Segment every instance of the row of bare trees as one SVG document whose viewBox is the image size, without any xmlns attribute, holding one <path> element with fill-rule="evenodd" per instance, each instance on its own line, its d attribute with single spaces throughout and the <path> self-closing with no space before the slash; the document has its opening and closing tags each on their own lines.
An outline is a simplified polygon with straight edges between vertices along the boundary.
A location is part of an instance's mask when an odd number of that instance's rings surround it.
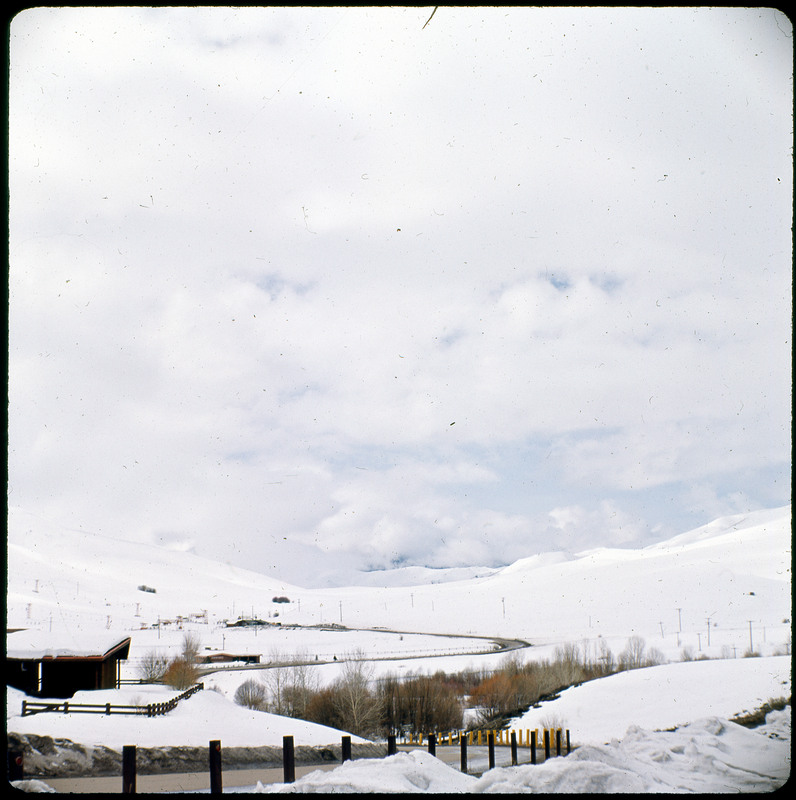
<svg viewBox="0 0 796 800">
<path fill-rule="evenodd" d="M 487 724 L 506 716 L 521 713 L 540 700 L 569 686 L 620 671 L 662 663 L 664 659 L 659 651 L 647 647 L 642 637 L 631 637 L 617 658 L 602 639 L 587 641 L 581 644 L 567 643 L 556 648 L 552 658 L 525 662 L 515 654 L 507 656 L 497 670 L 469 670 L 453 674 L 438 672 L 432 675 L 387 675 L 374 682 L 374 666 L 361 651 L 345 655 L 337 681 L 321 688 L 314 666 L 301 654 L 283 660 L 286 666 L 273 666 L 263 671 L 260 678 L 246 680 L 237 690 L 234 701 L 247 707 L 304 719 L 365 736 L 369 736 L 403 729 L 427 733 L 435 731 L 461 729 L 464 707 L 476 708 L 478 724 Z M 271 653 L 271 664 L 278 663 L 279 655 Z"/>
<path fill-rule="evenodd" d="M 321 686 L 317 670 L 305 652 L 286 657 L 277 652 L 269 654 L 269 668 L 240 684 L 234 696 L 235 702 L 249 708 L 315 722 L 363 736 L 368 736 L 405 729 L 424 733 L 462 728 L 464 707 L 477 709 L 477 724 L 487 724 L 524 711 L 542 699 L 567 687 L 619 671 L 654 665 L 664 662 L 663 655 L 653 647 L 648 649 L 642 637 L 632 636 L 617 658 L 603 639 L 563 644 L 555 648 L 552 658 L 523 662 L 517 654 L 508 655 L 497 670 L 471 670 L 450 674 L 439 672 L 432 675 L 386 676 L 374 682 L 374 664 L 361 649 L 346 655 L 341 664 L 339 677 L 329 686 Z M 181 689 L 191 686 L 198 678 L 200 641 L 194 634 L 186 633 L 180 652 L 174 659 L 154 652 L 144 656 L 139 667 L 141 677 L 148 682 L 160 682 Z"/>
</svg>

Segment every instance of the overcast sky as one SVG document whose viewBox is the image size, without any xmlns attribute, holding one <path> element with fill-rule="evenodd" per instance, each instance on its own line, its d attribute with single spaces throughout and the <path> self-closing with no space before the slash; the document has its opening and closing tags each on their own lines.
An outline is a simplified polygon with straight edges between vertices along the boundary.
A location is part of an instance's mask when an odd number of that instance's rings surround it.
<svg viewBox="0 0 796 800">
<path fill-rule="evenodd" d="M 792 25 L 775 9 L 461 8 L 429 8 L 140 8 L 29 8 L 10 27 L 10 204 L 9 503 L 71 527 L 185 549 L 309 585 L 328 579 L 330 569 L 504 564 L 541 551 L 643 546 L 726 515 L 791 502 Z"/>
</svg>

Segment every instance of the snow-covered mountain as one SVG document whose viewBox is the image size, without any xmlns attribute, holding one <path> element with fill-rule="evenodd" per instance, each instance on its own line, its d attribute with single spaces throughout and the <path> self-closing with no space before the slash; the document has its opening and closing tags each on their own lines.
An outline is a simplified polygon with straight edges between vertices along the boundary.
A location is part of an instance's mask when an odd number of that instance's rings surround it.
<svg viewBox="0 0 796 800">
<path fill-rule="evenodd" d="M 763 736 L 725 725 L 719 718 L 758 708 L 771 697 L 790 697 L 791 587 L 791 508 L 787 507 L 719 520 L 640 550 L 603 549 L 532 554 L 505 568 L 446 571 L 407 568 L 364 576 L 370 585 L 311 590 L 172 549 L 132 543 L 63 528 L 18 508 L 9 510 L 7 627 L 32 629 L 81 642 L 99 634 L 132 638 L 123 676 L 134 677 L 139 657 L 154 650 L 177 653 L 186 629 L 198 635 L 204 650 L 263 654 L 268 661 L 289 653 L 315 654 L 320 683 L 335 681 L 348 654 L 373 658 L 374 675 L 496 667 L 505 658 L 486 637 L 514 637 L 532 644 L 512 655 L 527 660 L 549 657 L 564 642 L 584 648 L 607 645 L 617 654 L 630 636 L 640 636 L 672 663 L 583 683 L 514 722 L 520 727 L 541 725 L 547 715 L 563 717 L 582 747 L 577 756 L 539 767 L 489 771 L 479 783 L 433 761 L 422 764 L 423 781 L 440 769 L 440 791 L 540 790 L 549 791 L 770 791 L 789 775 L 790 713 L 786 708 Z M 96 719 L 82 714 L 44 714 L 20 718 L 21 692 L 8 689 L 8 730 L 93 744 L 204 744 L 210 737 L 244 745 L 277 745 L 288 732 L 307 742 L 326 742 L 340 733 L 299 721 L 243 709 L 231 702 L 234 691 L 251 672 L 223 671 L 206 677 L 207 687 L 218 691 L 201 693 L 152 725 L 143 717 L 110 716 Z M 367 761 L 356 761 L 315 779 L 309 791 L 325 791 L 341 782 L 351 791 L 383 789 L 392 770 L 398 784 L 416 784 L 422 752 L 377 762 L 378 774 L 371 777 Z M 264 628 L 227 628 L 222 621 L 250 615 L 275 623 Z M 719 660 L 682 662 L 685 650 Z M 111 701 L 146 688 L 106 691 Z M 748 650 L 767 658 L 741 659 Z M 687 725 L 682 731 L 666 732 L 672 725 Z"/>
<path fill-rule="evenodd" d="M 248 615 L 297 625 L 342 624 L 350 628 L 383 627 L 397 630 L 526 638 L 537 645 L 599 637 L 622 639 L 640 633 L 673 658 L 685 645 L 719 654 L 721 647 L 746 648 L 752 635 L 752 647 L 780 644 L 790 637 L 791 601 L 791 507 L 723 518 L 664 542 L 638 550 L 601 548 L 575 554 L 559 553 L 532 554 L 505 568 L 464 570 L 449 574 L 419 569 L 370 574 L 369 585 L 312 590 L 188 553 L 66 529 L 23 510 L 10 508 L 8 523 L 8 627 L 45 628 L 58 625 L 131 631 L 177 617 L 213 622 Z M 273 603 L 275 596 L 291 602 Z"/>
</svg>

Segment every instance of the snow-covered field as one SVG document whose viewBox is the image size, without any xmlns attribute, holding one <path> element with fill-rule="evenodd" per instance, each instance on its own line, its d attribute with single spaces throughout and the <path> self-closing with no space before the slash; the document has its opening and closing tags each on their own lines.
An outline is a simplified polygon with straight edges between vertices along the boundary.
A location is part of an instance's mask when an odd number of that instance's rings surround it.
<svg viewBox="0 0 796 800">
<path fill-rule="evenodd" d="M 433 583 L 403 585 L 406 573 L 362 576 L 364 585 L 324 590 L 298 587 L 192 555 L 63 529 L 16 508 L 9 511 L 8 628 L 35 628 L 51 635 L 54 648 L 68 651 L 99 631 L 133 639 L 124 677 L 135 677 L 140 656 L 154 650 L 176 654 L 186 630 L 198 635 L 204 652 L 261 653 L 263 661 L 299 657 L 312 662 L 322 684 L 333 682 L 347 657 L 373 658 L 375 675 L 495 667 L 507 657 L 481 636 L 523 639 L 533 646 L 511 653 L 523 660 L 547 658 L 563 643 L 592 648 L 605 643 L 618 655 L 630 636 L 640 636 L 671 663 L 616 675 L 574 687 L 513 723 L 524 730 L 554 719 L 567 726 L 578 749 L 568 757 L 533 767 L 498 768 L 479 778 L 462 775 L 419 750 L 376 762 L 356 761 L 272 790 L 433 791 L 766 791 L 781 785 L 790 774 L 790 708 L 769 715 L 767 727 L 747 730 L 725 720 L 757 708 L 771 698 L 791 697 L 791 509 L 784 508 L 723 519 L 646 549 L 535 554 L 501 570 L 479 570 L 476 578 L 434 569 Z M 340 731 L 237 707 L 230 699 L 239 684 L 258 672 L 226 670 L 204 678 L 206 686 L 218 689 L 196 694 L 159 719 L 50 713 L 20 718 L 21 692 L 8 690 L 7 730 L 112 746 L 206 745 L 213 738 L 225 745 L 281 745 L 282 735 L 293 735 L 297 744 L 339 743 Z M 135 702 L 152 692 L 169 694 L 166 688 L 136 686 L 112 692 L 80 693 L 73 702 Z M 226 627 L 221 621 L 249 615 L 282 625 L 258 629 Z M 709 660 L 680 661 L 684 650 Z M 290 603 L 273 603 L 273 597 L 289 597 Z M 742 658 L 750 650 L 760 657 Z"/>
</svg>

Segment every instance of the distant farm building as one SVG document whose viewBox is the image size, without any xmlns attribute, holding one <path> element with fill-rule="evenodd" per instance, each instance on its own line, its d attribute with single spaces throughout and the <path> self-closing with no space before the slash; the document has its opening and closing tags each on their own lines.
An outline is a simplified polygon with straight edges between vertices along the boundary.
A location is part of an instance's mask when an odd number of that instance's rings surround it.
<svg viewBox="0 0 796 800">
<path fill-rule="evenodd" d="M 64 632 L 57 634 L 32 630 L 22 630 L 7 633 L 7 646 L 6 665 L 7 685 L 19 689 L 29 695 L 53 698 L 71 698 L 77 690 L 118 689 L 121 661 L 128 658 L 131 639 L 107 634 L 69 634 Z"/>
<path fill-rule="evenodd" d="M 219 653 L 212 653 L 203 657 L 203 663 L 207 664 L 222 663 L 229 663 L 238 662 L 255 664 L 260 663 L 261 654 L 241 654 Z"/>
</svg>

